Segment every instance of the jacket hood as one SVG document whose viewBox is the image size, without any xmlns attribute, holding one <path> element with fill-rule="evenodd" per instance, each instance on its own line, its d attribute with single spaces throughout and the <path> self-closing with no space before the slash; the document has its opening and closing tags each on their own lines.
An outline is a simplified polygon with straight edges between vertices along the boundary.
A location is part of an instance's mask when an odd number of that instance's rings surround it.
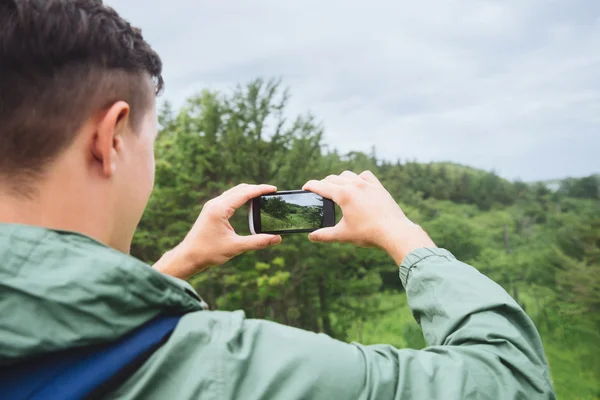
<svg viewBox="0 0 600 400">
<path fill-rule="evenodd" d="M 0 365 L 6 365 L 22 359 L 77 346 L 83 346 L 111 341 L 118 338 L 160 314 L 180 314 L 203 309 L 203 302 L 187 282 L 162 274 L 139 260 L 110 248 L 88 237 L 76 233 L 51 230 L 39 227 L 0 223 Z"/>
</svg>

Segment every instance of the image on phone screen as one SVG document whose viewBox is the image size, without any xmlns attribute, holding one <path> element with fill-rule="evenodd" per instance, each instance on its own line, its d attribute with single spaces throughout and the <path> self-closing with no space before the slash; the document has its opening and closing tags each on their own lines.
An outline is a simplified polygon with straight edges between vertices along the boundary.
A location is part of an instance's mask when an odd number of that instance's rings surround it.
<svg viewBox="0 0 600 400">
<path fill-rule="evenodd" d="M 312 193 L 299 193 L 295 194 L 264 196 L 260 197 L 260 215 L 262 228 L 263 232 L 316 229 L 322 227 L 324 216 L 324 204 L 322 196 Z"/>
<path fill-rule="evenodd" d="M 257 197 L 250 201 L 249 218 L 250 233 L 255 234 L 263 233 L 278 234 L 311 232 L 326 227 L 335 226 L 335 205 L 333 201 L 312 192 L 300 190 L 282 191 Z"/>
</svg>

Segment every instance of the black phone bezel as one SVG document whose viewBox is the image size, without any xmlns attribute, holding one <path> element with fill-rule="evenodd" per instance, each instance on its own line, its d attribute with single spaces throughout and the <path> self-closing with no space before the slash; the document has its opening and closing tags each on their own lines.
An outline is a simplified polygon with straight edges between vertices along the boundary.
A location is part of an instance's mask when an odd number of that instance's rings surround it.
<svg viewBox="0 0 600 400">
<path fill-rule="evenodd" d="M 260 215 L 260 196 L 251 200 L 252 204 L 251 211 L 252 209 L 252 220 L 254 231 L 257 234 L 263 233 L 268 234 L 281 234 L 304 233 L 309 233 L 325 227 L 331 227 L 335 225 L 335 205 L 333 201 L 323 197 L 323 226 L 319 228 L 300 229 L 276 231 L 268 231 L 264 232 L 262 231 Z M 287 191 L 281 191 L 264 195 L 267 196 L 309 193 L 317 194 L 313 192 L 302 190 L 291 190 Z"/>
</svg>

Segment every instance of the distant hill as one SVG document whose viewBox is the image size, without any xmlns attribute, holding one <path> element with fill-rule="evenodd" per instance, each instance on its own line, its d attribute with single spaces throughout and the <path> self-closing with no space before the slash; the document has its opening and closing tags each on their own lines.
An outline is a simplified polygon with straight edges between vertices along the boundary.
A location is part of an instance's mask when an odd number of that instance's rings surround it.
<svg viewBox="0 0 600 400">
<path fill-rule="evenodd" d="M 559 190 L 564 179 L 553 179 L 555 180 L 551 180 L 539 181 L 535 183 L 540 183 L 544 185 L 550 190 L 554 192 L 558 191 Z"/>
<path fill-rule="evenodd" d="M 488 175 L 493 174 L 497 176 L 499 180 L 505 183 L 513 183 L 513 181 L 500 176 L 494 170 L 486 170 L 453 162 L 444 161 L 442 162 L 433 162 L 424 165 L 430 165 L 432 169 L 436 172 L 443 168 L 450 179 L 455 180 L 459 179 L 463 176 L 466 175 L 475 180 L 481 179 Z"/>
<path fill-rule="evenodd" d="M 596 199 L 600 199 L 600 174 L 596 174 L 585 177 L 579 178 L 567 178 L 563 179 L 549 180 L 538 182 L 546 186 L 550 190 L 554 192 L 561 192 L 570 197 Z"/>
<path fill-rule="evenodd" d="M 585 177 L 570 177 L 559 179 L 546 180 L 542 181 L 535 182 L 535 183 L 544 185 L 549 189 L 555 192 L 565 187 L 570 188 L 574 186 L 587 186 L 589 187 L 582 189 L 593 190 L 592 186 L 600 187 L 600 174 L 595 174 Z"/>
<path fill-rule="evenodd" d="M 434 170 L 438 170 L 443 167 L 451 178 L 455 178 L 464 174 L 467 174 L 473 177 L 481 177 L 490 173 L 494 173 L 494 171 L 488 171 L 465 165 L 452 162 L 432 162 L 428 164 L 431 165 Z M 600 183 L 600 174 L 594 174 L 586 177 L 569 177 L 538 181 L 527 182 L 525 183 L 532 186 L 540 183 L 544 185 L 553 192 L 558 191 L 563 183 L 570 182 L 579 181 L 583 179 L 594 179 Z M 504 180 L 509 181 L 509 180 L 502 178 Z"/>
<path fill-rule="evenodd" d="M 493 171 L 487 171 L 473 167 L 465 165 L 452 162 L 433 162 L 429 164 L 436 170 L 442 169 L 442 167 L 446 169 L 447 173 L 453 178 L 458 177 L 466 173 L 472 176 L 480 177 L 489 173 Z"/>
</svg>

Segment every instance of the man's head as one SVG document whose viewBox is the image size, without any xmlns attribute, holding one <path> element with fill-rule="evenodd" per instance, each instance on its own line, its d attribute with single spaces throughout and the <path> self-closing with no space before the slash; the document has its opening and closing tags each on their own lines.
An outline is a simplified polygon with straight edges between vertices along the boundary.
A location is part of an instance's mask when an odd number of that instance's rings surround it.
<svg viewBox="0 0 600 400">
<path fill-rule="evenodd" d="M 0 222 L 18 222 L 87 233 L 116 248 L 126 251 L 152 190 L 154 174 L 153 142 L 157 131 L 155 96 L 162 87 L 162 64 L 159 57 L 144 40 L 140 32 L 99 0 L 0 0 L 0 204 Z"/>
</svg>

